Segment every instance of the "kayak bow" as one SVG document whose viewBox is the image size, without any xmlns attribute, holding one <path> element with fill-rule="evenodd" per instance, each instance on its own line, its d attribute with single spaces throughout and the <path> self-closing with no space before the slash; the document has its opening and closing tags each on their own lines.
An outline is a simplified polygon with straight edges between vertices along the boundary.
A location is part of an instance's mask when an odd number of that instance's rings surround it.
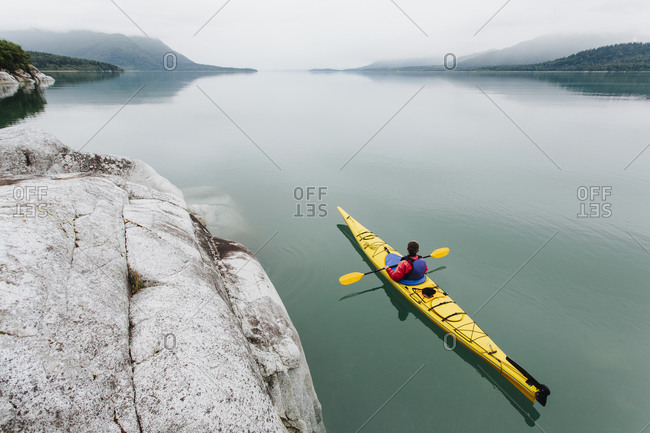
<svg viewBox="0 0 650 433">
<path fill-rule="evenodd" d="M 388 254 L 402 255 L 345 212 L 342 208 L 337 207 L 360 247 L 381 275 L 407 299 L 434 323 L 488 363 L 511 383 L 531 401 L 537 401 L 544 407 L 550 391 L 547 386 L 538 382 L 525 370 L 505 354 L 477 324 L 438 286 L 428 276 L 423 283 L 415 285 L 406 285 L 394 281 L 390 278 L 385 270 L 378 270 L 385 267 Z M 434 295 L 426 298 L 425 294 L 430 293 L 433 288 Z"/>
</svg>

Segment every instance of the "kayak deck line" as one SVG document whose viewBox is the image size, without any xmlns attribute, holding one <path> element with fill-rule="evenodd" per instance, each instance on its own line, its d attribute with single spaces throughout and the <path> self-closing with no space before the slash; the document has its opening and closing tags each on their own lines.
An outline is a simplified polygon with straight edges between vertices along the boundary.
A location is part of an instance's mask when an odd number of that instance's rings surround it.
<svg viewBox="0 0 650 433">
<path fill-rule="evenodd" d="M 494 342 L 447 293 L 428 277 L 423 283 L 415 285 L 406 285 L 392 280 L 384 269 L 378 272 L 413 305 L 444 331 L 454 336 L 456 340 L 486 361 L 531 401 L 537 401 L 544 406 L 550 391 L 547 387 L 536 380 L 526 371 L 505 354 Z M 376 269 L 384 268 L 386 256 L 390 254 L 402 255 L 381 239 L 345 212 L 342 208 L 338 209 L 360 247 Z M 421 293 L 426 288 L 433 291 L 433 297 L 423 297 Z"/>
</svg>

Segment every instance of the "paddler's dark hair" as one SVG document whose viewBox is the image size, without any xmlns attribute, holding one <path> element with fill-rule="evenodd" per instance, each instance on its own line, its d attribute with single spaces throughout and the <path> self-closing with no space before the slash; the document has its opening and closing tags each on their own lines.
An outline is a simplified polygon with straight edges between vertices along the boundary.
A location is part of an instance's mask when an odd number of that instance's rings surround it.
<svg viewBox="0 0 650 433">
<path fill-rule="evenodd" d="M 418 253 L 419 249 L 419 244 L 415 241 L 410 241 L 407 246 L 407 249 L 410 256 L 416 255 Z"/>
</svg>

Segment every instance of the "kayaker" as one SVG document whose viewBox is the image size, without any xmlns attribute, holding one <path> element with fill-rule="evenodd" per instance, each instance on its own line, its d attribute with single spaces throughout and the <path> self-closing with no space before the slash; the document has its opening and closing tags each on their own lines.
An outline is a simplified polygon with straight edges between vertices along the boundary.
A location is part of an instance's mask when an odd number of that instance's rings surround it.
<svg viewBox="0 0 650 433">
<path fill-rule="evenodd" d="M 401 259 L 395 270 L 389 267 L 385 269 L 393 281 L 400 281 L 404 280 L 409 281 L 416 281 L 423 278 L 428 269 L 426 261 L 417 254 L 419 251 L 419 244 L 415 241 L 410 241 L 407 246 L 408 255 L 401 258 Z"/>
</svg>

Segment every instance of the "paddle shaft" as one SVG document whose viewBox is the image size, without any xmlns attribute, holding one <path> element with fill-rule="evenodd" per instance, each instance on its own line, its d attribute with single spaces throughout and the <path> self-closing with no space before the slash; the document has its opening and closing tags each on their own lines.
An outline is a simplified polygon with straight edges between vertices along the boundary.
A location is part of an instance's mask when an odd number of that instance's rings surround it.
<svg viewBox="0 0 650 433">
<path fill-rule="evenodd" d="M 390 267 L 391 268 L 398 266 L 399 263 L 394 265 L 388 266 L 375 270 L 364 273 L 363 274 L 363 275 L 367 275 L 381 271 L 386 269 Z M 431 257 L 432 254 L 429 254 L 429 255 L 421 257 L 423 259 Z"/>
<path fill-rule="evenodd" d="M 360 273 L 356 272 L 344 275 L 339 278 L 339 282 L 344 285 L 348 285 L 356 282 L 363 278 L 363 276 L 375 273 L 386 269 L 389 267 L 393 267 L 397 266 L 397 264 L 366 272 L 367 273 Z M 449 248 L 439 248 L 430 254 L 421 258 L 429 258 L 427 257 L 440 258 L 446 256 L 449 252 Z"/>
</svg>

